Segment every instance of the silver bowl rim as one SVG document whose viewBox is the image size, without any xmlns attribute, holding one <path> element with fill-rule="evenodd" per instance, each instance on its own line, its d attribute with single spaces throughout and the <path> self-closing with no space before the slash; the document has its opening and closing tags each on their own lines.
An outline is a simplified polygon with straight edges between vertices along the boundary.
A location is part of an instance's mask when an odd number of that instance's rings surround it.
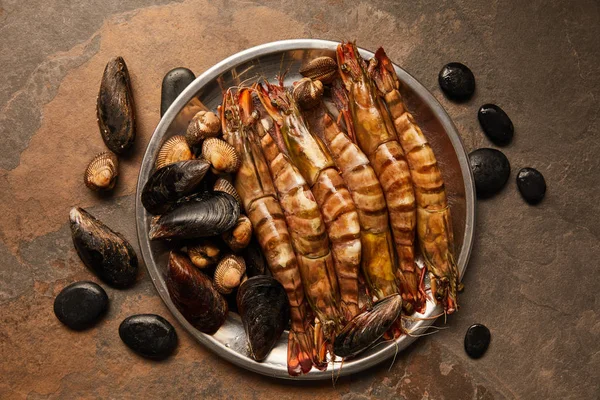
<svg viewBox="0 0 600 400">
<path fill-rule="evenodd" d="M 291 39 L 262 44 L 239 52 L 219 62 L 196 78 L 176 99 L 167 110 L 159 122 L 146 148 L 139 172 L 135 201 L 138 239 L 143 261 L 157 291 L 172 314 L 191 335 L 217 355 L 238 366 L 266 376 L 297 380 L 313 380 L 332 379 L 331 371 L 315 371 L 296 377 L 290 377 L 287 373 L 263 363 L 258 363 L 225 346 L 213 338 L 193 328 L 179 312 L 171 300 L 167 290 L 160 283 L 158 267 L 150 268 L 146 261 L 152 260 L 149 240 L 146 230 L 146 212 L 141 202 L 141 193 L 145 183 L 142 178 L 147 175 L 154 163 L 146 160 L 161 146 L 160 135 L 167 130 L 176 117 L 201 88 L 223 73 L 240 64 L 268 54 L 297 50 L 334 50 L 340 42 L 318 39 Z M 457 261 L 461 280 L 464 276 L 474 242 L 475 210 L 476 200 L 473 175 L 469 165 L 468 155 L 452 121 L 440 103 L 421 83 L 398 65 L 394 64 L 400 80 L 406 84 L 428 105 L 439 120 L 451 142 L 458 159 L 465 188 L 465 228 L 461 252 Z M 346 376 L 369 368 L 393 356 L 398 351 L 394 343 L 389 343 L 367 357 L 345 364 L 338 376 Z M 375 53 L 359 47 L 362 57 L 371 58 Z M 405 342 L 403 348 L 412 343 L 416 338 L 410 337 Z M 433 321 L 425 323 L 431 325 Z"/>
</svg>

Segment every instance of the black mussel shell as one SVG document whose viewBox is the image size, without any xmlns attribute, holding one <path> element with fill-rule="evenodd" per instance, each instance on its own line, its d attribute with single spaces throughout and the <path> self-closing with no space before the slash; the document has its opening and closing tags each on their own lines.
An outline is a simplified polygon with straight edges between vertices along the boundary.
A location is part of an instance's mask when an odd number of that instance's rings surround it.
<svg viewBox="0 0 600 400">
<path fill-rule="evenodd" d="M 400 295 L 394 294 L 383 299 L 377 302 L 371 310 L 364 311 L 352 319 L 342 330 L 336 337 L 334 343 L 334 354 L 341 357 L 352 357 L 367 349 L 379 339 L 392 325 L 400 316 L 402 308 L 402 300 Z"/>
<path fill-rule="evenodd" d="M 166 166 L 154 172 L 144 186 L 141 197 L 142 204 L 147 211 L 153 214 L 161 214 L 165 212 L 179 199 L 189 194 L 198 187 L 209 169 L 210 165 L 207 161 L 201 159 L 197 160 L 190 160 L 177 162 Z"/>
<path fill-rule="evenodd" d="M 122 154 L 132 146 L 135 139 L 136 133 L 135 108 L 128 70 L 123 57 L 115 57 L 108 62 L 104 71 L 97 100 L 97 118 L 102 137 L 107 147 L 115 153 Z"/>
<path fill-rule="evenodd" d="M 250 278 L 255 276 L 264 275 L 268 274 L 267 264 L 258 242 L 254 235 L 251 240 L 249 245 L 244 249 L 243 249 L 241 254 L 244 259 L 246 263 L 246 275 Z"/>
<path fill-rule="evenodd" d="M 136 279 L 138 268 L 138 261 L 135 251 L 126 239 L 120 234 L 115 232 L 81 208 L 77 207 L 70 210 L 70 224 L 73 242 L 79 256 L 86 266 L 105 282 L 110 285 L 117 288 L 124 288 L 132 285 Z"/>
<path fill-rule="evenodd" d="M 251 357 L 258 362 L 265 359 L 284 331 L 289 320 L 289 308 L 287 296 L 284 287 L 275 279 L 268 276 L 255 276 L 245 281 L 238 289 L 237 300 L 238 309 L 248 338 Z"/>
<path fill-rule="evenodd" d="M 167 287 L 171 298 L 176 307 L 187 320 L 191 324 L 197 329 L 208 334 L 214 334 L 225 321 L 228 311 L 227 303 L 222 295 L 216 291 L 210 278 L 194 267 L 188 257 L 179 252 L 172 251 L 169 256 L 167 276 Z"/>
<path fill-rule="evenodd" d="M 150 240 L 161 239 L 188 239 L 220 235 L 234 226 L 240 214 L 239 204 L 235 198 L 227 193 L 216 192 L 214 193 L 204 193 L 184 199 L 174 208 L 152 223 L 149 234 Z"/>
</svg>

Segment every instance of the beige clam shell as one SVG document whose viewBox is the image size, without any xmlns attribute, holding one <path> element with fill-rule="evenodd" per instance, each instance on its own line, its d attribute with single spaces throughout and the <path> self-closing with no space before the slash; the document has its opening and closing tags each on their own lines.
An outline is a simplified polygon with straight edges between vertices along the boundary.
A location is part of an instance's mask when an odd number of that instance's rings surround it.
<svg viewBox="0 0 600 400">
<path fill-rule="evenodd" d="M 181 161 L 189 160 L 193 158 L 193 155 L 188 144 L 187 143 L 184 136 L 178 135 L 170 138 L 162 145 L 156 160 L 156 169 L 159 169 L 167 165 Z"/>
<path fill-rule="evenodd" d="M 193 245 L 187 246 L 187 252 L 190 259 L 195 266 L 201 269 L 208 267 L 217 263 L 221 254 L 220 248 L 211 240 L 205 239 Z"/>
<path fill-rule="evenodd" d="M 246 269 L 245 261 L 242 257 L 233 255 L 228 255 L 220 261 L 215 271 L 214 278 L 214 285 L 217 290 L 218 291 L 223 294 L 230 294 L 234 289 L 240 285 L 243 276 L 244 276 Z"/>
<path fill-rule="evenodd" d="M 203 142 L 202 149 L 202 155 L 206 160 L 210 162 L 213 168 L 220 172 L 232 173 L 237 171 L 241 164 L 241 159 L 235 148 L 228 143 L 218 138 L 208 138 Z"/>
<path fill-rule="evenodd" d="M 227 180 L 228 179 L 222 178 L 218 178 L 215 183 L 212 190 L 227 193 L 234 197 L 238 202 L 241 208 L 242 206 L 242 202 L 240 197 L 232 183 Z"/>
<path fill-rule="evenodd" d="M 303 78 L 295 84 L 292 95 L 297 104 L 304 109 L 309 109 L 318 105 L 323 97 L 324 87 L 322 82 L 318 80 L 313 80 L 309 78 Z"/>
<path fill-rule="evenodd" d="M 230 247 L 232 251 L 236 252 L 246 247 L 250 242 L 252 235 L 252 225 L 250 220 L 246 215 L 241 215 L 238 219 L 235 226 L 231 230 L 226 232 L 221 235 L 226 244 Z"/>
<path fill-rule="evenodd" d="M 111 190 L 115 185 L 118 174 L 118 160 L 116 155 L 111 152 L 102 152 L 94 157 L 86 169 L 84 175 L 84 183 L 89 188 L 96 191 L 100 191 Z"/>
<path fill-rule="evenodd" d="M 190 146 L 198 145 L 204 139 L 218 136 L 221 128 L 221 122 L 219 118 L 215 113 L 208 111 L 199 111 L 192 119 L 187 129 L 185 137 Z"/>
<path fill-rule="evenodd" d="M 333 58 L 326 56 L 322 56 L 316 58 L 309 61 L 299 69 L 300 74 L 305 77 L 316 80 L 318 80 L 324 83 L 330 83 L 333 79 L 337 71 L 337 62 Z"/>
</svg>

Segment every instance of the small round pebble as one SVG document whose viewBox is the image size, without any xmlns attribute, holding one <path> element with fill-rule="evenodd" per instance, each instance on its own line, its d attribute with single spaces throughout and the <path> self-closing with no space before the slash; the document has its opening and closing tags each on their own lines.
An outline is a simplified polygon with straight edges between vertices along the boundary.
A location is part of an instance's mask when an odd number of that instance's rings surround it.
<svg viewBox="0 0 600 400">
<path fill-rule="evenodd" d="M 178 342 L 177 335 L 174 327 L 165 319 L 159 315 L 151 314 L 140 314 L 128 317 L 119 325 L 119 335 L 121 339 L 127 346 L 140 355 L 147 358 L 157 360 L 161 360 L 169 356 L 174 350 Z"/>
<path fill-rule="evenodd" d="M 494 104 L 483 104 L 478 111 L 478 120 L 485 134 L 492 142 L 498 146 L 505 146 L 511 142 L 514 134 L 514 127 L 511 120 L 502 108 Z"/>
<path fill-rule="evenodd" d="M 477 196 L 481 198 L 487 198 L 499 192 L 504 186 L 508 180 L 510 173 L 510 163 L 504 154 L 499 150 L 488 148 L 482 148 L 474 151 L 469 154 L 469 161 L 474 177 Z"/>
<path fill-rule="evenodd" d="M 464 341 L 464 345 L 466 353 L 472 358 L 475 359 L 481 358 L 485 353 L 488 348 L 490 341 L 491 337 L 489 329 L 485 326 L 481 324 L 473 324 L 467 331 Z"/>
<path fill-rule="evenodd" d="M 465 101 L 472 97 L 475 90 L 475 78 L 472 72 L 468 67 L 461 63 L 455 62 L 444 65 L 438 76 L 438 82 L 442 90 L 448 98 L 458 101 Z"/>
<path fill-rule="evenodd" d="M 546 183 L 542 174 L 537 170 L 533 168 L 522 168 L 517 175 L 517 186 L 523 198 L 530 204 L 534 205 L 539 203 L 544 198 L 546 190 Z"/>
<path fill-rule="evenodd" d="M 183 67 L 179 67 L 171 70 L 164 77 L 162 82 L 160 115 L 163 116 L 166 111 L 175 100 L 191 82 L 195 80 L 195 74 L 190 70 Z"/>
<path fill-rule="evenodd" d="M 54 302 L 54 312 L 57 318 L 64 324 L 70 328 L 76 330 L 82 330 L 90 327 L 96 323 L 105 313 L 108 307 L 108 296 L 104 289 L 96 283 L 87 281 L 80 281 L 72 284 L 64 288 L 57 296 Z"/>
</svg>

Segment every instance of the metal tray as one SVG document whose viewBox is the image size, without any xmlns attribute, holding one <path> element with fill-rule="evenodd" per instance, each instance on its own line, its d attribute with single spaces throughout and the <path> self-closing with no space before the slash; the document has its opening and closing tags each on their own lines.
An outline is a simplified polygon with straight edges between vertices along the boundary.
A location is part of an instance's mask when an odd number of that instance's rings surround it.
<svg viewBox="0 0 600 400">
<path fill-rule="evenodd" d="M 262 77 L 274 80 L 277 74 L 289 68 L 284 84 L 289 85 L 300 78 L 297 71 L 303 60 L 323 55 L 335 56 L 337 42 L 307 39 L 272 42 L 242 51 L 218 63 L 193 81 L 168 109 L 159 123 L 150 141 L 142 162 L 137 188 L 136 209 L 138 235 L 142 256 L 154 285 L 168 308 L 185 329 L 205 346 L 223 358 L 239 366 L 258 373 L 279 378 L 302 380 L 332 379 L 331 369 L 337 373 L 341 363 L 330 364 L 327 371 L 312 370 L 309 374 L 298 377 L 288 377 L 286 362 L 287 352 L 287 334 L 283 335 L 266 360 L 260 364 L 248 357 L 245 333 L 238 314 L 230 313 L 225 323 L 214 336 L 210 336 L 200 332 L 190 325 L 174 306 L 168 294 L 164 278 L 169 247 L 159 242 L 150 242 L 148 238 L 150 216 L 142 206 L 140 198 L 143 186 L 153 171 L 154 160 L 161 145 L 167 138 L 184 132 L 193 115 L 201 109 L 198 100 L 214 111 L 223 98 L 216 79 L 221 78 L 226 87 L 234 85 L 241 80 L 249 79 L 248 84 Z M 466 152 L 451 120 L 442 107 L 426 88 L 400 67 L 394 66 L 403 85 L 407 104 L 432 146 L 442 170 L 452 212 L 456 251 L 460 276 L 464 275 L 472 246 L 475 212 L 474 186 Z M 344 361 L 341 375 L 347 375 L 364 370 L 393 356 L 396 351 L 404 349 L 414 341 L 414 337 L 402 336 L 393 343 L 379 343 L 355 359 Z M 422 320 L 408 325 L 409 329 L 424 328 L 432 324 L 434 320 Z M 425 317 L 438 315 L 442 310 L 429 301 Z M 373 52 L 361 49 L 361 55 L 366 58 L 373 57 Z"/>
</svg>

